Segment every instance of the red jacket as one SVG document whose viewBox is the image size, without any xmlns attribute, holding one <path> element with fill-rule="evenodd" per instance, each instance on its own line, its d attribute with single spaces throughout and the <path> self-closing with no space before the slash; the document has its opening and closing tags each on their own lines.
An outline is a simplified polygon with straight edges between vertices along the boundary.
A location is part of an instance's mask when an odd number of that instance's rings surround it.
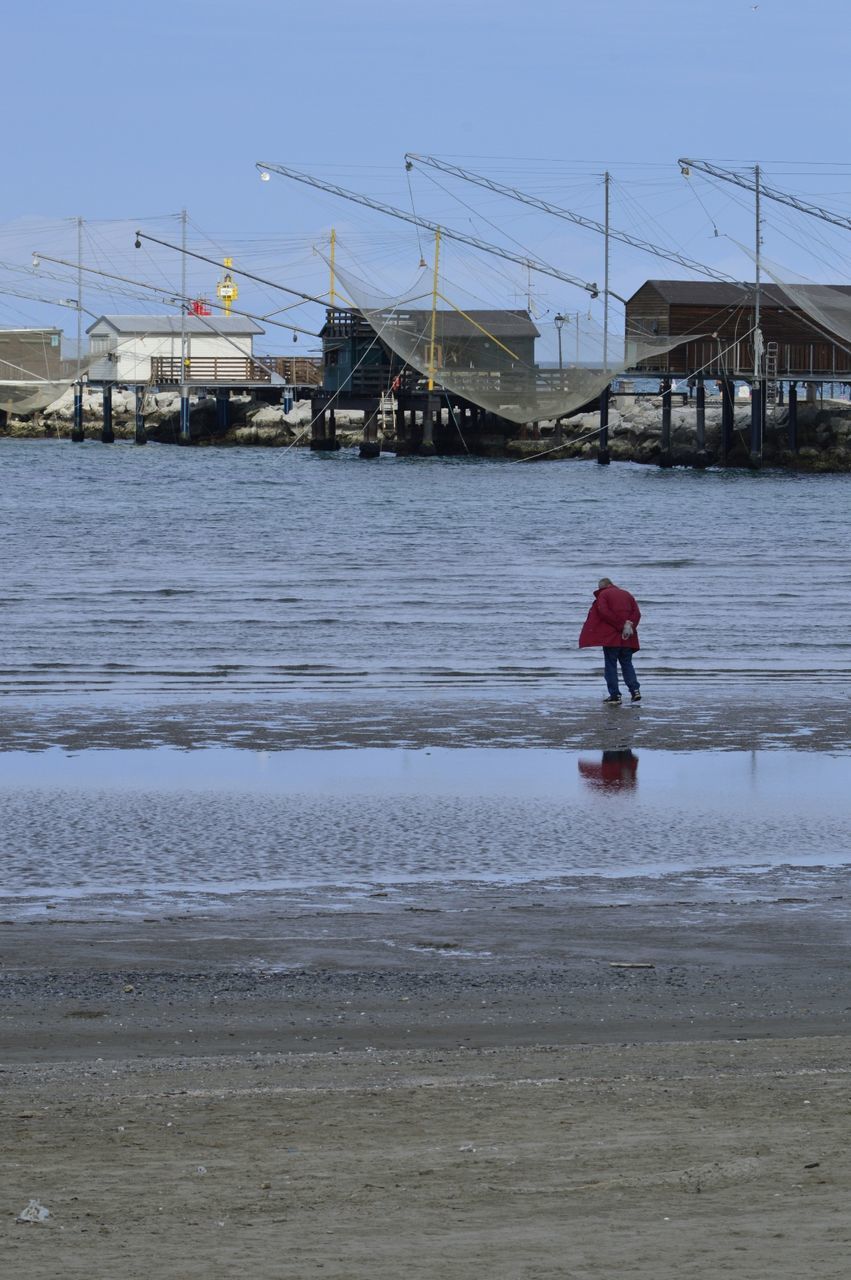
<svg viewBox="0 0 851 1280">
<path fill-rule="evenodd" d="M 637 629 L 641 616 L 637 603 L 630 593 L 613 585 L 594 591 L 595 600 L 590 609 L 579 638 L 579 647 L 625 647 L 636 651 L 640 648 Z M 633 635 L 626 639 L 621 636 L 625 621 L 633 622 Z"/>
</svg>

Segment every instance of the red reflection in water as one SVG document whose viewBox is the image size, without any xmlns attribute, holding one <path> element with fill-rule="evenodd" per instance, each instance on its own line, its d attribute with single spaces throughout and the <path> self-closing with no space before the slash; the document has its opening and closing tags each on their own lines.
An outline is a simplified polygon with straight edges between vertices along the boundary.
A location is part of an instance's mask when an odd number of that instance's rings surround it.
<svg viewBox="0 0 851 1280">
<path fill-rule="evenodd" d="M 631 749 L 604 750 L 600 761 L 579 760 L 578 767 L 583 780 L 592 788 L 609 792 L 633 790 L 637 787 L 637 776 L 638 758 Z"/>
</svg>

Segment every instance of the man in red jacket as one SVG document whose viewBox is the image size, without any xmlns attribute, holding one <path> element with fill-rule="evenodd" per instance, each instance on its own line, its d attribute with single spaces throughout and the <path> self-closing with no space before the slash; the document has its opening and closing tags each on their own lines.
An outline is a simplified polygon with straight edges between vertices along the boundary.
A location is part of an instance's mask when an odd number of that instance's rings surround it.
<svg viewBox="0 0 851 1280">
<path fill-rule="evenodd" d="M 582 629 L 579 640 L 579 647 L 603 647 L 604 671 L 608 692 L 605 703 L 618 704 L 622 701 L 618 683 L 618 663 L 633 702 L 641 702 L 640 686 L 633 665 L 632 654 L 640 648 L 637 631 L 641 615 L 637 603 L 631 594 L 613 584 L 610 579 L 604 577 L 599 582 L 598 588 L 594 593 L 595 598 Z"/>
</svg>

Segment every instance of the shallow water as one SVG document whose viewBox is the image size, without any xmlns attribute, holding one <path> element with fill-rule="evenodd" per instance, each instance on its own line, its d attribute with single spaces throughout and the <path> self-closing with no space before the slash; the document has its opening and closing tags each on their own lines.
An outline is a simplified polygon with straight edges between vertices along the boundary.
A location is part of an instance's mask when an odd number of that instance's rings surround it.
<svg viewBox="0 0 851 1280">
<path fill-rule="evenodd" d="M 383 458 L 365 463 L 349 452 L 192 449 L 2 440 L 0 502 L 4 531 L 0 745 L 33 751 L 0 750 L 0 903 L 5 914 L 39 912 L 59 901 L 77 914 L 185 910 L 271 889 L 316 891 L 327 905 L 383 883 L 440 884 L 851 863 L 851 835 L 841 799 L 847 792 L 851 579 L 847 534 L 851 477 L 672 471 L 628 465 Z M 637 667 L 647 696 L 642 708 L 602 709 L 599 651 L 579 653 L 575 639 L 602 573 L 633 589 L 644 613 Z M 42 747 L 110 747 L 68 755 Z M 745 744 L 779 748 L 772 753 L 731 751 Z M 723 757 L 692 748 L 727 747 Z"/>
<path fill-rule="evenodd" d="M 386 883 L 515 882 L 571 876 L 644 876 L 695 870 L 850 864 L 851 844 L 846 799 L 851 771 L 851 756 L 789 752 L 573 752 L 530 749 L 468 749 L 253 752 L 234 750 L 5 753 L 0 798 L 4 813 L 2 844 L 4 882 L 0 905 L 5 914 L 44 908 L 44 899 L 103 907 L 107 898 L 125 910 L 191 910 L 215 895 L 324 886 L 334 902 L 343 888 L 362 890 Z"/>
<path fill-rule="evenodd" d="M 350 451 L 327 457 L 305 451 L 194 449 L 0 440 L 0 503 L 5 541 L 0 604 L 3 622 L 0 692 L 36 704 L 50 697 L 73 700 L 99 693 L 156 697 L 343 689 L 354 686 L 385 690 L 562 688 L 598 676 L 599 654 L 577 651 L 576 640 L 597 580 L 604 573 L 634 591 L 644 611 L 640 676 L 744 688 L 781 681 L 843 686 L 851 672 L 851 564 L 846 550 L 851 477 L 678 471 L 577 462 L 530 465 L 482 460 L 359 459 Z"/>
</svg>

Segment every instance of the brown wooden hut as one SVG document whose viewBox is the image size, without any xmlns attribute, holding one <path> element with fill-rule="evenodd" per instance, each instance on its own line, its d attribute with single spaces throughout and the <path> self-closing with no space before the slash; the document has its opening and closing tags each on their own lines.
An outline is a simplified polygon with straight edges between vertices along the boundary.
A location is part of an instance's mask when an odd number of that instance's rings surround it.
<svg viewBox="0 0 851 1280">
<path fill-rule="evenodd" d="M 61 344 L 62 330 L 55 328 L 0 328 L 0 381 L 58 380 L 61 376 Z"/>
<path fill-rule="evenodd" d="M 647 280 L 626 303 L 627 333 L 642 332 L 651 338 L 682 335 L 684 341 L 668 353 L 640 363 L 636 369 L 650 376 L 664 375 L 687 376 L 701 371 L 708 377 L 752 378 L 754 366 L 753 336 L 755 309 L 755 284 L 672 280 Z M 851 353 L 839 338 L 833 339 L 803 312 L 775 285 L 762 285 L 760 292 L 760 322 L 769 372 L 779 380 L 851 381 Z M 851 286 L 834 286 L 840 291 L 851 296 Z"/>
</svg>

